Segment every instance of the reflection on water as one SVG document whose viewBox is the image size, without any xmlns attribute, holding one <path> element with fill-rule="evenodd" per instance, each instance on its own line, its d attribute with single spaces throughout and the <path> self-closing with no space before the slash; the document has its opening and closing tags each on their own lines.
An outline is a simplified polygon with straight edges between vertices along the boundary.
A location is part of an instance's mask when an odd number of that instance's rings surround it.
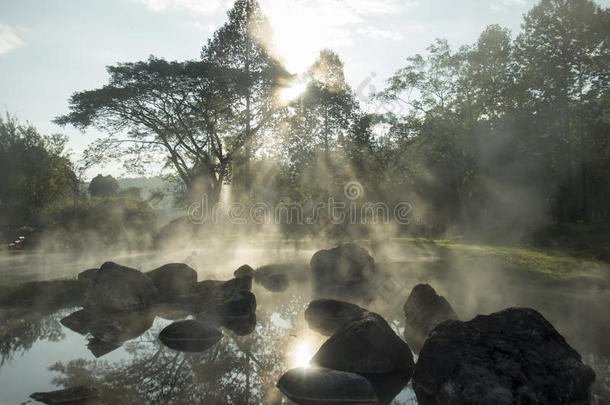
<svg viewBox="0 0 610 405">
<path fill-rule="evenodd" d="M 256 327 L 252 333 L 242 336 L 222 327 L 223 337 L 218 343 L 202 353 L 184 353 L 167 348 L 158 340 L 158 333 L 172 322 L 157 316 L 147 330 L 140 330 L 139 336 L 129 336 L 127 342 L 107 333 L 120 329 L 107 319 L 97 322 L 103 324 L 82 335 L 62 325 L 59 321 L 77 309 L 65 309 L 46 316 L 31 316 L 15 325 L 9 325 L 10 332 L 3 335 L 0 381 L 11 384 L 13 389 L 0 391 L 0 403 L 22 403 L 34 391 L 47 391 L 69 386 L 86 385 L 99 388 L 102 394 L 100 403 L 145 404 L 246 404 L 251 403 L 278 404 L 289 403 L 274 386 L 284 371 L 297 366 L 305 366 L 326 338 L 307 329 L 303 314 L 310 297 L 306 295 L 296 295 L 294 290 L 273 294 L 260 288 L 256 293 L 258 303 Z M 116 341 L 120 349 L 101 353 L 92 348 L 91 341 Z M 406 392 L 395 399 L 393 404 L 415 404 L 413 392 L 407 387 Z M 21 374 L 31 371 L 37 378 L 20 379 Z M 394 383 L 395 396 L 402 389 L 403 381 L 397 389 Z M 33 364 L 30 352 L 36 353 L 37 362 Z M 145 315 L 139 325 L 149 323 Z"/>
<path fill-rule="evenodd" d="M 304 310 L 311 299 L 309 282 L 294 282 L 284 291 L 270 292 L 257 282 L 253 288 L 257 301 L 256 324 L 220 325 L 223 335 L 219 342 L 203 353 L 183 353 L 165 347 L 158 339 L 159 332 L 174 320 L 194 318 L 195 314 L 180 308 L 156 308 L 154 313 L 127 320 L 92 319 L 85 330 L 74 324 L 65 326 L 59 321 L 81 308 L 68 308 L 46 315 L 29 312 L 0 310 L 0 404 L 18 404 L 28 400 L 28 396 L 34 391 L 50 391 L 68 386 L 89 385 L 101 389 L 101 404 L 290 404 L 274 387 L 280 376 L 289 369 L 308 365 L 309 360 L 326 338 L 308 329 L 303 317 Z M 497 306 L 530 305 L 541 310 L 583 355 L 583 360 L 596 370 L 595 403 L 608 403 L 610 388 L 610 365 L 603 341 L 587 331 L 596 328 L 596 324 L 579 327 L 590 320 L 585 312 L 596 305 L 604 306 L 604 300 L 595 301 L 590 308 L 578 297 L 571 304 L 555 292 L 544 295 L 534 288 L 529 296 L 527 288 L 517 285 L 503 284 L 504 289 L 492 294 L 487 290 L 476 291 L 451 275 L 436 274 L 434 282 L 445 296 L 451 297 L 456 308 L 467 319 L 473 312 L 488 313 L 497 310 Z M 403 327 L 402 306 L 410 288 L 418 282 L 427 281 L 423 267 L 408 272 L 413 263 L 397 262 L 387 268 L 392 270 L 389 278 L 379 285 L 379 298 L 368 307 L 381 314 L 401 337 Z M 394 405 L 418 404 L 410 382 L 405 387 L 400 375 L 373 382 L 381 400 Z M 229 270 L 239 266 L 227 266 L 225 279 L 230 277 Z M 476 293 L 486 297 L 475 302 Z"/>
</svg>

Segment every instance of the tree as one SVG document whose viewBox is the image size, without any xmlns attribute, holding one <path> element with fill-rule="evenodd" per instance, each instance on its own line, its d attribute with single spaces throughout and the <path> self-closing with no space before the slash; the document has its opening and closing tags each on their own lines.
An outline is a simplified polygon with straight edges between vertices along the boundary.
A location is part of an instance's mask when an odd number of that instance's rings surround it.
<svg viewBox="0 0 610 405">
<path fill-rule="evenodd" d="M 257 40 L 251 38 L 264 19 L 256 2 L 238 0 L 229 14 L 229 22 L 219 29 L 203 50 L 201 61 L 169 62 L 151 56 L 147 62 L 125 63 L 107 68 L 111 78 L 107 85 L 99 89 L 75 93 L 70 100 L 70 113 L 54 120 L 61 125 L 70 124 L 82 129 L 92 125 L 110 134 L 91 145 L 87 155 L 90 164 L 109 158 L 128 158 L 124 162 L 132 169 L 137 169 L 161 155 L 166 155 L 167 166 L 174 169 L 187 192 L 209 192 L 211 203 L 218 201 L 221 188 L 229 178 L 234 157 L 250 144 L 253 138 L 271 119 L 279 107 L 272 101 L 286 71 L 269 56 Z"/>
<path fill-rule="evenodd" d="M 600 100 L 608 91 L 610 73 L 607 67 L 610 63 L 609 41 L 610 13 L 589 0 L 543 0 L 524 17 L 523 32 L 517 37 L 516 45 L 522 83 L 529 95 L 532 111 L 536 118 L 548 123 L 540 135 L 549 138 L 544 147 L 550 149 L 550 159 L 549 164 L 556 176 L 565 179 L 557 192 L 559 199 L 558 211 L 561 218 L 566 219 L 579 217 L 585 221 L 590 218 L 589 208 L 590 181 L 595 152 L 592 146 L 603 141 L 598 137 L 607 138 L 607 130 L 601 132 L 593 130 L 603 113 Z M 572 203 L 575 193 L 580 196 L 578 206 Z M 580 182 L 580 187 L 572 186 Z"/>
<path fill-rule="evenodd" d="M 271 123 L 278 110 L 277 92 L 280 86 L 286 84 L 290 76 L 272 54 L 272 47 L 271 43 L 272 29 L 257 0 L 237 0 L 228 14 L 228 21 L 214 33 L 214 35 L 203 48 L 201 54 L 202 59 L 228 71 L 236 71 L 240 74 L 231 78 L 235 81 L 232 103 L 232 116 L 224 116 L 224 126 L 237 145 L 243 145 L 243 158 L 244 172 L 241 181 L 245 190 L 249 191 L 252 181 L 250 169 L 250 161 L 252 157 L 254 137 Z"/>
<path fill-rule="evenodd" d="M 2 175 L 0 179 L 0 229 L 10 231 L 25 225 L 36 227 L 40 223 L 43 210 L 55 204 L 67 204 L 79 188 L 78 180 L 71 163 L 65 152 L 65 137 L 58 135 L 41 135 L 33 126 L 20 124 L 16 119 L 7 113 L 4 119 L 0 117 L 0 171 Z"/>
<path fill-rule="evenodd" d="M 89 185 L 89 194 L 93 197 L 106 197 L 114 195 L 118 192 L 119 185 L 116 179 L 110 175 L 106 176 L 99 174 L 92 179 Z"/>
</svg>

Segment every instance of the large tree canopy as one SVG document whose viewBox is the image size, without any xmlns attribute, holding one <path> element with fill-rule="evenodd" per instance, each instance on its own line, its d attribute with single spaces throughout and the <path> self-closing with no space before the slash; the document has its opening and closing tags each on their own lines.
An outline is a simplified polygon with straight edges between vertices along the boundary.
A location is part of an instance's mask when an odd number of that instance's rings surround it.
<svg viewBox="0 0 610 405">
<path fill-rule="evenodd" d="M 202 61 L 169 62 L 153 57 L 145 62 L 125 63 L 109 67 L 110 83 L 99 89 L 75 93 L 70 100 L 70 113 L 55 119 L 58 124 L 71 124 L 83 129 L 91 125 L 109 133 L 108 137 L 100 139 L 89 148 L 87 157 L 91 163 L 112 157 L 123 158 L 128 166 L 137 167 L 152 161 L 162 154 L 167 157 L 167 164 L 173 168 L 188 190 L 210 191 L 212 200 L 217 200 L 223 183 L 227 180 L 234 155 L 250 144 L 252 137 L 268 123 L 278 107 L 274 101 L 278 88 L 288 76 L 281 66 L 268 54 L 256 33 L 264 29 L 266 22 L 256 1 L 238 1 L 229 13 L 229 21 L 218 30 L 202 52 Z"/>
</svg>

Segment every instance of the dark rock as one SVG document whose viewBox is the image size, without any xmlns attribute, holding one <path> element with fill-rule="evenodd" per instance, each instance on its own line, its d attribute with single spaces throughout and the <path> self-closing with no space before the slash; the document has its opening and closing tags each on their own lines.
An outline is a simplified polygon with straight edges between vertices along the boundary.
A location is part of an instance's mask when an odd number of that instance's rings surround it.
<svg viewBox="0 0 610 405">
<path fill-rule="evenodd" d="M 582 363 L 580 356 L 541 314 L 530 308 L 511 308 L 486 316 L 480 315 L 467 323 L 453 320 L 443 322 L 434 329 L 421 350 L 413 379 L 414 388 L 421 405 L 435 405 L 540 404 L 562 404 L 580 401 L 587 402 L 591 385 L 596 377 L 594 371 Z"/>
<path fill-rule="evenodd" d="M 255 312 L 243 317 L 222 317 L 220 320 L 220 325 L 230 330 L 239 336 L 244 336 L 248 335 L 254 331 L 256 326 L 257 320 Z"/>
<path fill-rule="evenodd" d="M 367 302 L 372 298 L 371 293 L 368 289 L 376 272 L 374 260 L 366 250 L 352 243 L 347 243 L 332 249 L 318 251 L 313 256 L 310 262 L 313 279 L 314 292 L 319 296 L 330 297 L 355 297 Z"/>
<path fill-rule="evenodd" d="M 64 326 L 82 335 L 86 335 L 90 331 L 91 325 L 93 322 L 92 315 L 89 311 L 83 310 L 78 311 L 74 312 L 60 320 L 60 323 Z"/>
<path fill-rule="evenodd" d="M 152 326 L 154 319 L 154 315 L 146 311 L 141 312 L 106 314 L 94 319 L 90 325 L 90 332 L 92 336 L 104 342 L 119 345 L 128 340 L 134 339 L 140 336 Z"/>
<path fill-rule="evenodd" d="M 158 299 L 158 292 L 152 280 L 138 270 L 119 265 L 112 262 L 106 262 L 100 268 L 95 278 L 85 292 L 85 309 L 93 311 L 134 311 L 146 309 Z"/>
<path fill-rule="evenodd" d="M 212 326 L 200 321 L 192 320 L 186 320 L 173 323 L 162 330 L 159 335 L 159 338 L 163 344 L 172 349 L 189 352 L 200 352 L 209 348 L 222 339 L 222 333 Z"/>
<path fill-rule="evenodd" d="M 264 277 L 257 277 L 256 281 L 266 289 L 272 292 L 280 292 L 285 291 L 288 287 L 290 283 L 288 276 L 285 274 L 270 274 Z"/>
<path fill-rule="evenodd" d="M 367 378 L 373 387 L 380 404 L 391 404 L 392 402 L 408 383 L 412 374 L 404 371 L 399 371 L 391 373 L 372 375 L 367 375 Z"/>
<path fill-rule="evenodd" d="M 269 291 L 274 292 L 278 292 L 285 291 L 290 284 L 290 275 L 294 275 L 298 270 L 298 266 L 293 263 L 286 263 L 282 264 L 274 264 L 262 266 L 257 269 L 254 277 L 255 281 Z"/>
<path fill-rule="evenodd" d="M 101 341 L 101 340 L 94 337 L 89 339 L 87 347 L 96 358 L 98 358 L 119 348 L 123 345 L 121 344 L 113 343 Z"/>
<path fill-rule="evenodd" d="M 190 296 L 184 302 L 194 313 L 205 312 L 213 313 L 215 309 L 234 298 L 242 291 L 250 292 L 252 285 L 252 279 L 248 277 L 239 277 L 227 281 L 211 280 L 207 280 L 197 283 L 191 291 Z"/>
<path fill-rule="evenodd" d="M 377 403 L 377 398 L 369 381 L 365 378 L 356 374 L 316 367 L 291 369 L 282 376 L 277 383 L 278 389 L 289 399 L 298 404 L 373 404 Z"/>
<path fill-rule="evenodd" d="M 336 332 L 340 327 L 361 317 L 366 310 L 356 305 L 347 302 L 331 299 L 319 299 L 311 302 L 305 311 L 304 316 L 310 328 L 315 331 L 324 335 L 329 336 Z"/>
<path fill-rule="evenodd" d="M 366 375 L 388 373 L 398 371 L 404 371 L 410 375 L 413 370 L 413 357 L 408 345 L 396 334 L 382 317 L 374 313 L 366 312 L 361 318 L 343 326 L 325 342 L 311 360 L 311 364 L 323 367 Z"/>
<path fill-rule="evenodd" d="M 446 320 L 457 320 L 458 318 L 451 306 L 443 296 L 439 296 L 431 286 L 427 284 L 419 284 L 413 288 L 403 308 L 406 317 L 404 335 L 405 339 L 409 345 L 415 352 L 419 352 L 429 334 L 436 325 Z"/>
<path fill-rule="evenodd" d="M 197 272 L 186 264 L 180 263 L 171 263 L 162 266 L 145 274 L 151 278 L 158 292 L 161 299 L 165 301 L 171 301 L 177 297 L 189 294 L 191 290 L 197 281 Z"/>
<path fill-rule="evenodd" d="M 100 394 L 96 388 L 83 386 L 78 386 L 50 392 L 39 392 L 31 394 L 30 397 L 35 400 L 47 404 L 85 404 L 97 398 L 99 398 Z"/>
<path fill-rule="evenodd" d="M 92 282 L 95 278 L 99 269 L 95 268 L 91 268 L 83 271 L 78 274 L 77 279 L 80 280 L 88 280 L 86 281 Z"/>
<path fill-rule="evenodd" d="M 254 294 L 248 291 L 239 291 L 239 292 L 219 303 L 216 309 L 218 315 L 224 318 L 247 318 L 256 312 L 256 300 Z"/>
<path fill-rule="evenodd" d="M 255 272 L 253 268 L 246 264 L 241 266 L 236 270 L 235 269 L 234 276 L 235 278 L 246 277 L 254 277 Z"/>
</svg>

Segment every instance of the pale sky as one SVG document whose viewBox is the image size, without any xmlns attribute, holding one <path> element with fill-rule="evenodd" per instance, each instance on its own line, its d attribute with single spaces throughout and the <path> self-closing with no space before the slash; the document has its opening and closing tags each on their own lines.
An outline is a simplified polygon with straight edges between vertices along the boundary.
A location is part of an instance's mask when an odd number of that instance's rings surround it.
<svg viewBox="0 0 610 405">
<path fill-rule="evenodd" d="M 86 145 L 102 134 L 91 129 L 83 133 L 70 127 L 61 128 L 50 122 L 54 117 L 68 112 L 68 98 L 73 92 L 101 87 L 107 80 L 105 66 L 117 63 L 144 60 L 151 54 L 170 60 L 198 59 L 201 48 L 216 28 L 226 21 L 226 13 L 233 1 L 220 0 L 0 0 L 0 111 L 6 111 L 34 125 L 43 133 L 63 133 L 69 136 L 69 146 L 76 160 Z M 522 16 L 537 2 L 530 0 L 259 0 L 274 29 L 276 47 L 283 56 L 288 68 L 295 73 L 302 71 L 314 61 L 321 48 L 332 48 L 344 60 L 347 79 L 355 90 L 360 88 L 359 97 L 364 98 L 371 90 L 383 88 L 383 81 L 404 64 L 405 57 L 425 52 L 425 48 L 436 38 L 447 38 L 453 47 L 473 43 L 487 25 L 496 23 L 511 29 L 514 37 L 519 31 Z M 115 168 L 105 168 L 104 172 L 122 173 Z M 608 8 L 610 0 L 604 0 L 597 3 Z"/>
</svg>

